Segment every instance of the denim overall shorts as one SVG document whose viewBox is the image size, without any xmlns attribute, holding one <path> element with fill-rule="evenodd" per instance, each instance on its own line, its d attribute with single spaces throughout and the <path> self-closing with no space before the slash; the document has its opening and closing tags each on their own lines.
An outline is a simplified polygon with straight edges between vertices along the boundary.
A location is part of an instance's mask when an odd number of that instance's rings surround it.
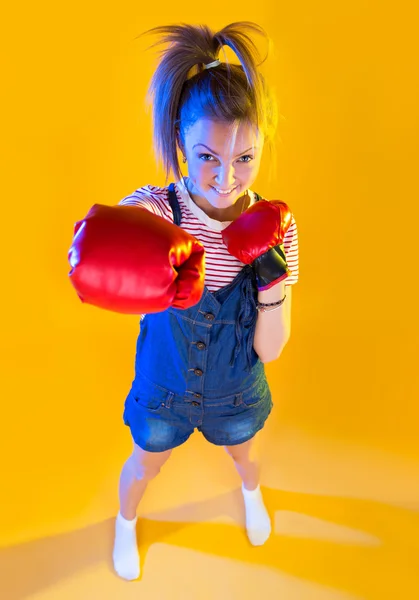
<svg viewBox="0 0 419 600">
<path fill-rule="evenodd" d="M 206 286 L 199 303 L 187 309 L 169 308 L 162 312 L 146 314 L 142 320 L 136 347 L 135 376 L 124 406 L 123 421 L 130 429 L 134 442 L 145 451 L 162 452 L 183 444 L 197 428 L 210 443 L 217 445 L 236 445 L 248 441 L 262 428 L 273 407 L 271 395 L 264 367 L 253 347 L 257 316 L 256 303 L 257 289 L 254 271 L 250 265 L 245 265 L 231 283 L 211 293 Z M 180 225 L 181 211 L 172 182 L 169 187 L 169 199 L 173 211 L 175 224 Z"/>
</svg>

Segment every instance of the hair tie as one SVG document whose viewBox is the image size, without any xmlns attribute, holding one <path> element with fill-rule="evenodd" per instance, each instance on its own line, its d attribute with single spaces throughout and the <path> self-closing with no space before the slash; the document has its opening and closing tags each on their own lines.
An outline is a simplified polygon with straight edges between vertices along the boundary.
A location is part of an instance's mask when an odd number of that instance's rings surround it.
<svg viewBox="0 0 419 600">
<path fill-rule="evenodd" d="M 215 67 L 221 64 L 221 61 L 218 59 L 208 64 L 204 65 L 203 69 L 208 69 L 214 67 Z"/>
</svg>

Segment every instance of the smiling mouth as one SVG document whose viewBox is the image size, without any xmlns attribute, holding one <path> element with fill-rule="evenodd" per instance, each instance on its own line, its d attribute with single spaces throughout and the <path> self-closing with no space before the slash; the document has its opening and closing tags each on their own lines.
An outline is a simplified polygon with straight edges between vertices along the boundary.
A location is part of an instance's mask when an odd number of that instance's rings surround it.
<svg viewBox="0 0 419 600">
<path fill-rule="evenodd" d="M 236 186 L 227 192 L 227 193 L 219 191 L 213 186 L 210 187 L 221 197 L 227 197 L 231 195 L 235 190 L 238 186 Z"/>
</svg>

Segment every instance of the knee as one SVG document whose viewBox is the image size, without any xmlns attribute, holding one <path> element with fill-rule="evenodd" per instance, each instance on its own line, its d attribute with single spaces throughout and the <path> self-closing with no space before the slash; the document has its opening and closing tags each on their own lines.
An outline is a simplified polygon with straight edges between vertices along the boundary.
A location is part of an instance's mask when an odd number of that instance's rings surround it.
<svg viewBox="0 0 419 600">
<path fill-rule="evenodd" d="M 132 470 L 135 479 L 143 481 L 149 481 L 155 478 L 159 474 L 160 470 L 160 466 L 155 466 L 140 464 L 138 462 L 134 462 Z"/>
<path fill-rule="evenodd" d="M 159 456 L 153 453 L 147 453 L 147 456 L 136 456 L 133 454 L 130 458 L 131 466 L 131 470 L 135 479 L 145 481 L 149 481 L 155 478 L 160 472 L 163 465 L 169 457 L 167 456 Z"/>
<path fill-rule="evenodd" d="M 239 463 L 247 461 L 249 457 L 248 455 L 248 451 L 244 448 L 240 448 L 240 444 L 239 446 L 225 446 L 225 449 L 227 453 L 233 460 L 235 462 Z"/>
</svg>

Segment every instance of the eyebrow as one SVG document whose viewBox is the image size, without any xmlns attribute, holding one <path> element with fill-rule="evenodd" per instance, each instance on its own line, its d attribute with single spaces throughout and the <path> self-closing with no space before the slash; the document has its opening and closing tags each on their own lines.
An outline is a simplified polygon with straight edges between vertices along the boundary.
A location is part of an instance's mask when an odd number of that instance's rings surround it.
<svg viewBox="0 0 419 600">
<path fill-rule="evenodd" d="M 202 143 L 198 143 L 194 145 L 192 149 L 196 148 L 195 147 L 200 145 L 205 147 L 206 148 L 213 154 L 217 156 L 219 156 L 216 152 L 210 149 L 209 147 Z M 240 156 L 246 152 L 250 151 L 248 150 L 258 149 L 258 147 L 256 146 L 251 146 L 251 147 L 244 151 L 238 154 L 236 157 Z"/>
</svg>

